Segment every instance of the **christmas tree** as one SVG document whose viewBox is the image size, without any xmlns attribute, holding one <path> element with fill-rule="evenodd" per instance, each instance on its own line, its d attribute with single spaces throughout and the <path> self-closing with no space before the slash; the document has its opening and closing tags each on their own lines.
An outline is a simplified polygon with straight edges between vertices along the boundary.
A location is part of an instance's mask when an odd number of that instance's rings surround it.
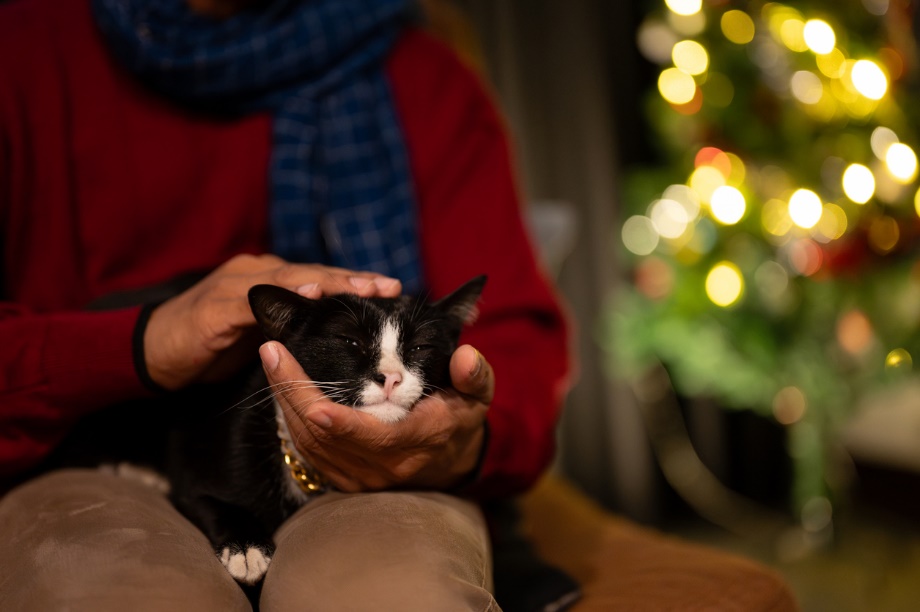
<svg viewBox="0 0 920 612">
<path fill-rule="evenodd" d="M 723 407 L 753 410 L 784 425 L 796 475 L 791 499 L 798 510 L 834 498 L 828 477 L 828 449 L 860 398 L 911 373 L 913 356 L 920 356 L 920 266 L 915 253 L 920 229 L 916 147 L 917 100 L 912 100 L 917 60 L 909 4 L 886 0 L 847 0 L 795 3 L 670 0 L 647 16 L 637 35 L 640 49 L 660 69 L 656 90 L 648 93 L 647 113 L 663 164 L 628 172 L 622 240 L 631 267 L 629 284 L 610 313 L 609 344 L 621 374 L 634 377 L 656 361 L 665 365 L 679 394 L 715 398 Z"/>
</svg>

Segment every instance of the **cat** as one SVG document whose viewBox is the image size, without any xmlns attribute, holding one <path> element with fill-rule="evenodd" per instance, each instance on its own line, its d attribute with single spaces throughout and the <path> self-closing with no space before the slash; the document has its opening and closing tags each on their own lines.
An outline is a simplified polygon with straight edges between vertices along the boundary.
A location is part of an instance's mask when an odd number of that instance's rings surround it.
<svg viewBox="0 0 920 612">
<path fill-rule="evenodd" d="M 205 533 L 224 567 L 241 585 L 255 585 L 263 579 L 274 551 L 272 535 L 285 519 L 326 487 L 293 445 L 287 425 L 259 363 L 251 374 L 225 384 L 201 386 L 153 400 L 151 404 L 102 414 L 82 427 L 83 433 L 73 436 L 84 453 L 82 464 L 106 462 L 122 475 L 143 475 L 149 482 L 161 482 L 136 466 L 148 466 L 166 478 L 160 485 L 176 508 Z M 298 361 L 315 385 L 335 402 L 354 407 L 390 424 L 403 419 L 420 399 L 450 385 L 449 364 L 464 324 L 471 320 L 486 280 L 483 275 L 467 282 L 446 297 L 432 303 L 418 297 L 362 298 L 347 293 L 310 300 L 278 286 L 258 285 L 249 290 L 250 307 L 265 338 L 281 342 Z M 144 436 L 126 436 L 124 432 L 143 431 Z M 94 449 L 94 459 L 86 459 L 86 448 Z"/>
</svg>

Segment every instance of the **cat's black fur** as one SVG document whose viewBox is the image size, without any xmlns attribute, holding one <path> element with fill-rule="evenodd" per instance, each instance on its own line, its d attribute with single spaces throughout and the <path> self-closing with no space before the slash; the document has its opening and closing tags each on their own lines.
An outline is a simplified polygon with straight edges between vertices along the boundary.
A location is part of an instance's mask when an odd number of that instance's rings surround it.
<svg viewBox="0 0 920 612">
<path fill-rule="evenodd" d="M 171 502 L 204 532 L 227 567 L 231 554 L 238 554 L 235 578 L 246 584 L 260 581 L 265 568 L 249 568 L 240 576 L 240 563 L 246 564 L 245 551 L 257 548 L 267 561 L 273 552 L 272 533 L 306 500 L 290 493 L 292 479 L 283 462 L 273 394 L 258 363 L 252 372 L 226 384 L 203 386 L 106 411 L 85 420 L 60 448 L 53 461 L 57 466 L 128 462 L 149 466 L 167 477 Z M 345 294 L 310 300 L 278 287 L 262 285 L 250 289 L 250 305 L 266 337 L 284 344 L 316 384 L 337 402 L 361 408 L 362 387 L 384 382 L 377 370 L 381 349 L 378 332 L 387 319 L 399 323 L 398 352 L 403 365 L 420 375 L 424 394 L 450 386 L 449 363 L 464 323 L 469 319 L 486 280 L 478 276 L 438 302 L 430 303 L 415 297 L 363 298 Z"/>
</svg>

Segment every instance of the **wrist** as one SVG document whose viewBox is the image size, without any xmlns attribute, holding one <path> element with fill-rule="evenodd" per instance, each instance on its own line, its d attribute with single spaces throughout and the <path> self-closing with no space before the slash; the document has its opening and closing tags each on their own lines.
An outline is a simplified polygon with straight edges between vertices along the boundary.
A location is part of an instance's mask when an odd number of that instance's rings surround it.
<svg viewBox="0 0 920 612">
<path fill-rule="evenodd" d="M 148 366 L 149 360 L 147 349 L 148 345 L 147 334 L 150 320 L 155 310 L 161 303 L 151 303 L 143 305 L 136 321 L 132 340 L 132 352 L 135 371 L 139 379 L 148 390 L 158 393 L 166 391 L 165 387 L 156 381 L 152 375 Z"/>
<path fill-rule="evenodd" d="M 447 491 L 460 494 L 469 487 L 475 484 L 479 479 L 489 447 L 491 436 L 490 427 L 487 419 L 483 419 L 481 427 L 477 431 L 476 436 L 471 446 L 476 451 L 470 455 L 475 458 L 472 467 L 462 472 L 453 485 Z"/>
</svg>

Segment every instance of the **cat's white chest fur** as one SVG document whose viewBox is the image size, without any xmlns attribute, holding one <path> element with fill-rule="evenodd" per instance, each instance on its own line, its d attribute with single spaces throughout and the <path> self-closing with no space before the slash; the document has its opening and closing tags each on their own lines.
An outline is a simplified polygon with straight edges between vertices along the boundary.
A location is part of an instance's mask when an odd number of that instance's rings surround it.
<svg viewBox="0 0 920 612">
<path fill-rule="evenodd" d="M 413 405 L 421 398 L 424 386 L 418 373 L 406 367 L 399 355 L 399 341 L 400 329 L 398 323 L 392 319 L 387 319 L 381 328 L 379 339 L 379 360 L 377 366 L 377 375 L 371 380 L 365 382 L 360 394 L 361 404 L 355 409 L 371 414 L 381 421 L 390 423 L 398 421 L 405 417 Z"/>
<path fill-rule="evenodd" d="M 283 411 L 277 399 L 274 399 L 274 403 L 277 425 L 277 434 L 280 439 L 286 441 L 291 453 L 297 461 L 304 465 L 310 465 L 297 450 L 293 440 L 286 420 L 284 416 Z M 284 495 L 293 501 L 300 504 L 304 504 L 311 498 L 301 488 L 291 475 L 289 467 L 283 462 L 279 462 L 279 468 L 283 473 L 282 478 Z"/>
</svg>

